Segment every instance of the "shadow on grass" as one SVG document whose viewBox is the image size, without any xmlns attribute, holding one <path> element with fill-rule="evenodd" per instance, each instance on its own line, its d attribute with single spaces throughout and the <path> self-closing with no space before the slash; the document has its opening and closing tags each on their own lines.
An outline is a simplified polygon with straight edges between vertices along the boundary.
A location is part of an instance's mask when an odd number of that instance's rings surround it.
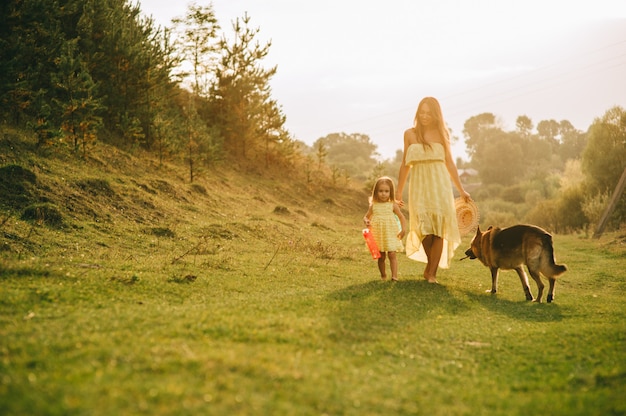
<svg viewBox="0 0 626 416">
<path fill-rule="evenodd" d="M 513 319 L 525 321 L 544 322 L 558 322 L 564 319 L 562 308 L 557 303 L 538 303 L 524 300 L 516 301 L 501 298 L 496 295 L 488 293 L 480 293 L 464 291 L 468 299 L 473 303 L 477 304 L 494 313 L 506 316 Z"/>
<path fill-rule="evenodd" d="M 537 303 L 525 301 L 516 301 L 500 298 L 496 295 L 449 289 L 444 285 L 435 285 L 419 280 L 407 280 L 394 283 L 389 282 L 375 281 L 349 286 L 327 295 L 333 306 L 327 313 L 332 327 L 331 337 L 338 341 L 349 342 L 358 342 L 371 341 L 394 332 L 400 333 L 407 328 L 421 324 L 422 321 L 440 317 L 449 318 L 459 316 L 464 318 L 472 314 L 478 317 L 487 313 L 503 316 L 509 319 L 531 322 L 557 322 L 565 320 L 562 307 L 555 303 Z"/>
<path fill-rule="evenodd" d="M 329 299 L 334 305 L 328 316 L 333 326 L 333 336 L 346 342 L 358 342 L 371 340 L 391 332 L 400 331 L 423 320 L 442 315 L 452 315 L 461 314 L 467 311 L 469 306 L 465 300 L 459 299 L 452 295 L 444 285 L 434 285 L 425 281 L 413 280 L 407 280 L 396 282 L 371 281 L 366 283 L 349 286 L 328 295 Z"/>
<path fill-rule="evenodd" d="M 18 278 L 23 277 L 40 278 L 63 277 L 60 273 L 48 269 L 33 267 L 3 267 L 0 263 L 0 279 Z"/>
</svg>

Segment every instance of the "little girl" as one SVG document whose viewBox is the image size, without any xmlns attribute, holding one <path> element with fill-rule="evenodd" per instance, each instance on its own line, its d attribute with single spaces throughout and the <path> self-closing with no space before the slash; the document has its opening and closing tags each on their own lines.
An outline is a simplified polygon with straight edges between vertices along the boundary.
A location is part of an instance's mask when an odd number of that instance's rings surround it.
<svg viewBox="0 0 626 416">
<path fill-rule="evenodd" d="M 406 224 L 406 220 L 398 205 L 395 201 L 395 189 L 393 180 L 386 176 L 377 179 L 372 191 L 369 208 L 364 218 L 365 225 L 369 227 L 381 253 L 381 257 L 378 260 L 378 266 L 382 279 L 386 280 L 386 270 L 385 263 L 387 254 L 389 258 L 392 277 L 393 282 L 398 280 L 397 273 L 398 269 L 396 251 L 404 251 L 402 240 L 405 234 Z M 401 227 L 400 231 L 397 223 L 396 216 L 400 219 Z"/>
</svg>

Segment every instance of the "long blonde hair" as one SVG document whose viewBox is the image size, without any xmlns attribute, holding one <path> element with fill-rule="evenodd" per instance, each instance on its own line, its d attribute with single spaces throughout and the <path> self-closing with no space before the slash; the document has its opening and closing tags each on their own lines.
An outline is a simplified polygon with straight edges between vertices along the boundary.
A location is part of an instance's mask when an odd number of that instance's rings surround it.
<svg viewBox="0 0 626 416">
<path fill-rule="evenodd" d="M 385 184 L 389 185 L 390 189 L 390 196 L 389 200 L 393 202 L 395 199 L 395 185 L 393 179 L 387 176 L 382 176 L 377 179 L 372 189 L 372 195 L 368 198 L 371 205 L 374 202 L 379 202 L 377 194 L 380 185 Z"/>
<path fill-rule="evenodd" d="M 422 125 L 419 121 L 419 111 L 423 104 L 427 104 L 433 114 L 432 115 L 437 125 L 437 129 L 444 140 L 444 145 L 448 145 L 450 140 L 450 134 L 445 122 L 440 105 L 437 99 L 433 97 L 425 97 L 420 102 L 417 108 L 414 118 L 414 126 L 413 128 L 416 134 L 418 142 L 426 146 L 430 147 L 430 143 L 426 142 Z"/>
</svg>

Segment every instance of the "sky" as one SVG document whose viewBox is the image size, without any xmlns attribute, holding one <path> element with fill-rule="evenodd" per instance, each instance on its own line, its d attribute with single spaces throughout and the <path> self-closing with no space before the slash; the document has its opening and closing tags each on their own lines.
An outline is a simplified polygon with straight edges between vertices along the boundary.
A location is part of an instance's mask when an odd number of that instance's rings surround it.
<svg viewBox="0 0 626 416">
<path fill-rule="evenodd" d="M 212 5 L 223 32 L 229 37 L 234 19 L 249 15 L 251 26 L 260 29 L 258 39 L 263 43 L 271 40 L 270 52 L 261 63 L 266 68 L 277 66 L 277 74 L 271 79 L 272 95 L 287 116 L 286 127 L 294 138 L 311 145 L 318 139 L 332 133 L 366 134 L 376 146 L 381 159 L 393 158 L 403 145 L 403 131 L 412 126 L 417 104 L 424 96 L 434 96 L 440 101 L 444 117 L 456 140 L 453 146 L 453 157 L 467 159 L 462 131 L 466 119 L 487 112 L 495 114 L 504 129 L 514 130 L 517 116 L 529 116 L 535 125 L 542 120 L 569 120 L 578 130 L 586 131 L 594 120 L 616 105 L 626 108 L 626 0 L 573 1 L 569 0 L 393 0 L 379 1 L 357 0 L 322 0 L 308 1 L 286 0 L 196 0 L 199 5 Z M 184 16 L 188 2 L 168 0 L 138 0 L 145 16 L 152 16 L 158 25 L 171 27 L 171 18 Z"/>
</svg>

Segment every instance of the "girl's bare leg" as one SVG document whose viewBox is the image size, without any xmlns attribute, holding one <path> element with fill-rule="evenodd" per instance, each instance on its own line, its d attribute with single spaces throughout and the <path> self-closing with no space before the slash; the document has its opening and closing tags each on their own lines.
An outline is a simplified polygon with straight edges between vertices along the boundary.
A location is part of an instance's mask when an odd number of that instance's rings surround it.
<svg viewBox="0 0 626 416">
<path fill-rule="evenodd" d="M 389 257 L 391 270 L 392 278 L 391 276 L 392 281 L 397 281 L 398 279 L 398 263 L 397 259 L 396 252 L 390 252 L 388 253 Z"/>
<path fill-rule="evenodd" d="M 386 279 L 386 263 L 385 265 L 386 257 L 386 252 L 381 252 L 381 256 L 378 260 L 378 268 L 380 272 L 381 277 L 382 281 Z"/>
</svg>

